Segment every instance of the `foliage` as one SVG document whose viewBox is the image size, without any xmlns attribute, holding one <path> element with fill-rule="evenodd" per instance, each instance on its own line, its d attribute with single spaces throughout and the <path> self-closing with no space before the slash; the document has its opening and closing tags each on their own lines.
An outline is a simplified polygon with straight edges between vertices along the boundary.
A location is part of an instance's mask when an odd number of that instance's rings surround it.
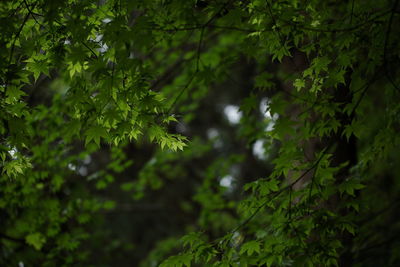
<svg viewBox="0 0 400 267">
<path fill-rule="evenodd" d="M 165 0 L 141 1 L 109 0 L 99 1 L 7 0 L 0 3 L 0 41 L 2 49 L 0 64 L 0 166 L 0 264 L 7 266 L 20 263 L 35 266 L 119 266 L 110 254 L 116 251 L 136 251 L 135 265 L 147 266 L 393 266 L 399 263 L 399 216 L 395 211 L 398 206 L 400 159 L 397 152 L 399 145 L 399 45 L 399 1 L 354 1 L 290 0 L 286 1 L 254 0 Z M 121 200 L 143 208 L 149 203 L 161 203 L 182 216 L 166 214 L 153 220 L 163 234 L 154 236 L 144 223 L 134 220 L 137 234 L 144 230 L 143 244 L 131 244 L 117 226 L 107 226 L 110 214 L 121 207 Z M 218 118 L 217 110 L 227 106 L 232 99 L 240 106 L 239 121 L 229 123 Z M 251 152 L 256 144 L 262 144 L 263 154 L 257 159 Z M 232 183 L 224 186 L 223 178 Z"/>
</svg>

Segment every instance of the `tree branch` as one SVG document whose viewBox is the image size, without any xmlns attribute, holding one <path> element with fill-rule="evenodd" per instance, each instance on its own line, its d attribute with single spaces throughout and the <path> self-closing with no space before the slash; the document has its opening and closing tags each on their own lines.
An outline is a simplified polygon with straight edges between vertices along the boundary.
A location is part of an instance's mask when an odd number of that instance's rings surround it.
<svg viewBox="0 0 400 267">
<path fill-rule="evenodd" d="M 400 93 L 400 89 L 395 83 L 389 72 L 389 70 L 387 62 L 387 53 L 390 35 L 391 33 L 391 29 L 393 22 L 393 18 L 396 10 L 399 3 L 399 0 L 396 0 L 391 10 L 391 13 L 388 24 L 386 34 L 384 46 L 384 52 L 383 59 L 384 61 L 385 75 L 395 90 Z"/>
</svg>

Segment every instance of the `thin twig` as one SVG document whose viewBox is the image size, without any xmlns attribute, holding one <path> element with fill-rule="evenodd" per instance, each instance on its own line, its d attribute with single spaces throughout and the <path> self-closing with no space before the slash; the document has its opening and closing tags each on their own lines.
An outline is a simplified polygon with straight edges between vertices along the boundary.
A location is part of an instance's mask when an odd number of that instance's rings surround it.
<svg viewBox="0 0 400 267">
<path fill-rule="evenodd" d="M 370 19 L 353 26 L 345 28 L 330 29 L 328 28 L 316 28 L 305 26 L 303 26 L 298 23 L 297 23 L 283 19 L 280 19 L 284 22 L 295 27 L 297 27 L 303 30 L 307 30 L 317 32 L 322 32 L 331 33 L 342 32 L 353 31 L 358 29 L 371 23 L 375 22 L 375 20 L 384 16 L 392 12 L 389 10 L 381 13 Z"/>
<path fill-rule="evenodd" d="M 310 214 L 311 210 L 311 203 L 312 191 L 315 179 L 316 173 L 318 169 L 318 165 L 317 165 L 313 174 L 313 175 L 311 179 L 311 183 L 309 191 L 308 202 L 308 214 Z"/>
<path fill-rule="evenodd" d="M 226 8 L 226 6 L 230 4 L 231 0 L 229 0 L 223 5 L 221 7 L 209 20 L 204 23 L 200 29 L 201 29 L 200 36 L 198 43 L 196 61 L 196 67 L 195 71 L 187 83 L 182 89 L 174 100 L 170 107 L 168 109 L 167 114 L 170 114 L 173 109 L 178 101 L 186 90 L 187 90 L 190 85 L 199 71 L 199 64 L 200 60 L 201 48 L 203 40 L 205 28 Z"/>
<path fill-rule="evenodd" d="M 13 40 L 12 47 L 11 45 L 11 50 L 9 58 L 8 65 L 10 65 L 12 61 L 13 54 L 15 49 L 15 45 L 17 40 L 18 39 L 20 34 L 21 34 L 22 30 L 26 23 L 28 19 L 30 14 L 28 13 L 25 17 Z"/>
<path fill-rule="evenodd" d="M 259 30 L 246 28 L 241 28 L 234 26 L 228 26 L 212 24 L 207 24 L 209 25 L 183 25 L 179 27 L 174 27 L 173 29 L 159 28 L 150 28 L 150 30 L 159 31 L 169 32 L 186 31 L 198 30 L 202 28 L 210 28 L 227 30 L 243 32 L 248 33 L 259 32 L 263 32 L 272 31 L 271 29 L 267 28 L 263 30 Z"/>
<path fill-rule="evenodd" d="M 89 50 L 90 50 L 90 52 L 94 55 L 95 59 L 98 59 L 98 57 L 96 53 L 91 49 L 93 48 L 90 48 L 84 41 L 80 42 Z"/>
<path fill-rule="evenodd" d="M 259 206 L 256 209 L 256 210 L 241 223 L 235 228 L 229 233 L 233 233 L 235 232 L 243 227 L 253 219 L 261 210 L 264 207 L 283 192 L 291 188 L 296 184 L 310 172 L 317 167 L 325 154 L 330 147 L 331 147 L 332 143 L 331 143 L 322 151 L 321 155 L 315 163 L 301 175 L 294 181 L 288 185 L 282 188 L 278 191 L 271 197 Z"/>
<path fill-rule="evenodd" d="M 293 189 L 292 185 L 289 189 L 289 200 L 288 207 L 289 221 L 291 220 L 291 216 L 292 200 L 292 193 Z"/>
<path fill-rule="evenodd" d="M 396 85 L 394 80 L 393 79 L 390 75 L 387 62 L 387 53 L 390 35 L 391 33 L 391 29 L 393 22 L 393 18 L 396 10 L 399 3 L 399 0 L 396 0 L 391 10 L 391 14 L 389 20 L 386 33 L 384 46 L 384 50 L 383 61 L 384 59 L 385 76 L 386 76 L 388 80 L 395 89 L 396 90 L 400 93 L 400 88 Z"/>
<path fill-rule="evenodd" d="M 12 61 L 15 48 L 16 42 L 19 37 L 20 33 L 21 35 L 22 30 L 26 23 L 28 19 L 29 15 L 29 12 L 25 17 L 16 34 L 13 40 L 13 42 L 11 46 L 11 49 L 8 62 L 8 72 L 10 72 L 11 66 Z M 5 85 L 5 89 L 3 93 L 2 94 L 7 91 L 7 89 L 9 81 L 9 74 L 6 75 Z"/>
<path fill-rule="evenodd" d="M 190 85 L 194 79 L 197 73 L 198 72 L 194 73 L 186 84 L 175 99 L 174 98 L 174 102 L 171 105 L 167 111 L 166 115 L 167 114 L 170 114 L 173 109 L 180 98 Z"/>
<path fill-rule="evenodd" d="M 1 238 L 11 241 L 19 243 L 25 243 L 25 240 L 23 239 L 12 237 L 2 233 L 0 233 L 0 238 Z"/>
<path fill-rule="evenodd" d="M 23 0 L 23 2 L 25 5 L 29 13 L 38 25 L 42 26 L 43 27 L 45 26 L 39 22 L 38 21 L 35 16 L 35 15 L 31 9 L 30 8 L 26 1 L 27 0 Z"/>
<path fill-rule="evenodd" d="M 352 23 L 354 9 L 354 6 L 355 0 L 352 0 L 351 12 L 350 21 L 350 26 Z"/>
<path fill-rule="evenodd" d="M 199 71 L 199 67 L 200 57 L 201 49 L 203 38 L 204 32 L 204 28 L 202 28 L 200 34 L 200 38 L 198 44 L 197 53 L 196 64 L 196 68 L 195 72 L 197 73 Z"/>
</svg>

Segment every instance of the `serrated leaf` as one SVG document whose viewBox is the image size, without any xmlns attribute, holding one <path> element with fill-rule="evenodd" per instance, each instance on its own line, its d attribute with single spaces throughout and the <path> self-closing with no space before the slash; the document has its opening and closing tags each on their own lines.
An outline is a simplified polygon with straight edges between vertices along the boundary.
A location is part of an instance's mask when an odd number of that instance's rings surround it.
<svg viewBox="0 0 400 267">
<path fill-rule="evenodd" d="M 27 243 L 27 244 L 32 245 L 36 250 L 40 250 L 43 246 L 45 244 L 46 240 L 45 236 L 44 236 L 40 233 L 34 233 L 27 235 L 25 239 Z"/>
<path fill-rule="evenodd" d="M 303 79 L 296 79 L 294 83 L 295 84 L 293 84 L 297 91 L 299 91 L 303 88 L 305 87 L 305 80 Z"/>
<path fill-rule="evenodd" d="M 85 132 L 86 137 L 85 141 L 85 145 L 89 144 L 92 141 L 94 141 L 97 146 L 99 147 L 101 138 L 107 138 L 108 134 L 105 128 L 98 125 L 96 125 L 91 127 Z"/>
<path fill-rule="evenodd" d="M 355 190 L 359 190 L 365 188 L 365 185 L 361 184 L 361 183 L 354 179 L 348 179 L 339 186 L 339 191 L 341 194 L 345 193 L 352 196 L 355 196 L 354 192 Z"/>
<path fill-rule="evenodd" d="M 256 252 L 256 253 L 260 253 L 261 246 L 259 241 L 254 240 L 252 241 L 247 242 L 242 245 L 240 250 L 240 254 L 244 254 L 245 253 L 249 256 Z"/>
</svg>

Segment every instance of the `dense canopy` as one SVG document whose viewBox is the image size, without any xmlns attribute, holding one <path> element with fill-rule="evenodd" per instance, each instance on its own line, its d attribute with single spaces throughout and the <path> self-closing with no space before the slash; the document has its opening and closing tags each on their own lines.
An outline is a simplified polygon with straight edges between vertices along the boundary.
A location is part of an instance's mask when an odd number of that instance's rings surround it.
<svg viewBox="0 0 400 267">
<path fill-rule="evenodd" d="M 398 212 L 400 191 L 400 134 L 400 45 L 400 0 L 354 0 L 344 1 L 322 0 L 93 0 L 2 0 L 0 6 L 0 266 L 344 266 L 396 266 L 400 264 L 400 216 Z"/>
</svg>

